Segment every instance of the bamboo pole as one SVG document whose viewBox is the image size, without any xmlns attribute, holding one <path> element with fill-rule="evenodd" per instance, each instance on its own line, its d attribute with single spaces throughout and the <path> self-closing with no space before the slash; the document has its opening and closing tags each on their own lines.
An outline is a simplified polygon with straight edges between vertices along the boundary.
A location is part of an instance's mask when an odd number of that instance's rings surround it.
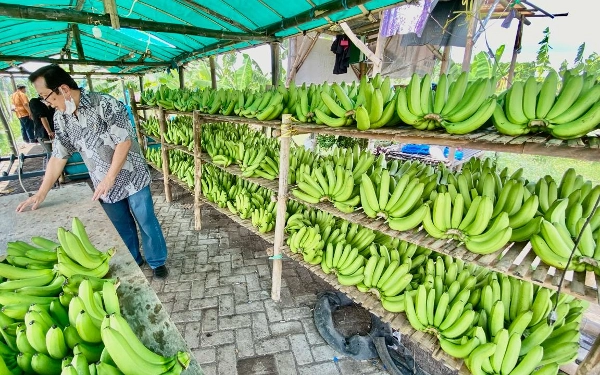
<svg viewBox="0 0 600 375">
<path fill-rule="evenodd" d="M 201 145 L 202 123 L 199 111 L 195 110 L 193 113 L 194 141 L 194 164 L 195 168 L 194 189 L 194 208 L 195 230 L 200 231 L 202 227 L 201 221 L 202 221 L 201 205 L 202 193 L 201 183 L 202 173 L 202 165 L 201 154 L 202 150 Z"/>
<path fill-rule="evenodd" d="M 284 244 L 284 239 L 285 219 L 287 200 L 288 182 L 289 160 L 291 133 L 291 114 L 284 114 L 282 118 L 280 142 L 280 157 L 278 194 L 274 240 L 273 251 L 273 260 L 272 289 L 271 296 L 274 301 L 279 301 L 280 297 L 282 270 L 282 248 Z"/>
<path fill-rule="evenodd" d="M 519 21 L 515 39 L 511 61 L 508 74 L 507 80 L 508 86 L 507 88 L 511 86 L 513 81 L 515 68 L 517 59 L 517 56 L 520 51 L 523 32 L 523 17 L 519 15 Z"/>
<path fill-rule="evenodd" d="M 462 70 L 466 72 L 470 70 L 471 59 L 473 50 L 474 42 L 473 38 L 477 27 L 479 16 L 480 0 L 472 0 L 472 7 L 467 32 L 467 36 L 462 66 Z"/>
<path fill-rule="evenodd" d="M 273 88 L 277 88 L 279 84 L 279 78 L 281 70 L 280 47 L 280 42 L 270 42 L 271 54 L 271 66 L 272 84 Z"/>
<path fill-rule="evenodd" d="M 172 200 L 172 196 L 170 183 L 169 178 L 169 161 L 168 150 L 165 144 L 166 122 L 165 111 L 163 107 L 159 106 L 159 115 L 160 135 L 161 149 L 162 163 L 163 177 L 164 187 L 166 202 L 170 203 Z"/>
<path fill-rule="evenodd" d="M 141 76 L 138 76 L 139 84 L 140 94 L 141 95 L 144 89 L 143 75 L 139 75 Z M 146 110 L 143 110 L 144 119 L 148 119 L 147 118 Z M 140 95 L 140 100 L 141 100 L 141 96 Z"/>
</svg>

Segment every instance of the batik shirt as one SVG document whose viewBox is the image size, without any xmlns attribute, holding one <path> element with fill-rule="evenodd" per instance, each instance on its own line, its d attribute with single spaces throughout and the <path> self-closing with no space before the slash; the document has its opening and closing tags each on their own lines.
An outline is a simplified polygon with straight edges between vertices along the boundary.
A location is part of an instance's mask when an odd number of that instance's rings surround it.
<svg viewBox="0 0 600 375">
<path fill-rule="evenodd" d="M 81 89 L 80 102 L 76 114 L 69 115 L 57 110 L 54 115 L 55 133 L 52 156 L 62 159 L 68 159 L 73 152 L 80 153 L 95 187 L 105 178 L 111 165 L 116 146 L 127 140 L 132 141 L 125 163 L 115 179 L 115 184 L 106 195 L 101 197 L 102 201 L 106 203 L 115 203 L 139 191 L 148 185 L 151 179 L 147 164 L 136 139 L 125 106 L 120 102 L 111 96 L 98 93 L 87 93 Z"/>
</svg>

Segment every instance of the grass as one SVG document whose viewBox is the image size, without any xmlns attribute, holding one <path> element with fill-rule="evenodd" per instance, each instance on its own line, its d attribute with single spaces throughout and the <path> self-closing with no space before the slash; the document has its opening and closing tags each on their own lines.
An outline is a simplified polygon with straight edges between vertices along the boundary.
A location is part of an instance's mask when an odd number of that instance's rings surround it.
<svg viewBox="0 0 600 375">
<path fill-rule="evenodd" d="M 574 168 L 576 172 L 585 178 L 591 180 L 594 185 L 600 184 L 600 162 L 596 162 L 572 159 L 533 155 L 520 155 L 509 153 L 496 153 L 490 152 L 485 155 L 491 157 L 496 157 L 499 169 L 500 170 L 507 166 L 509 171 L 513 172 L 519 168 L 523 168 L 524 171 L 523 176 L 531 181 L 536 181 L 540 178 L 549 175 L 559 182 L 567 168 Z"/>
</svg>

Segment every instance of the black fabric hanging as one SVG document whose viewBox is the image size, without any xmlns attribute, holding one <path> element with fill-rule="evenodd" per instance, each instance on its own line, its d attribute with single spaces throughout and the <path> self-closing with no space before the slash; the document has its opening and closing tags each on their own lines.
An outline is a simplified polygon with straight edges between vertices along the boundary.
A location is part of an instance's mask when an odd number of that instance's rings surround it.
<svg viewBox="0 0 600 375">
<path fill-rule="evenodd" d="M 347 73 L 347 69 L 349 65 L 350 55 L 350 47 L 352 44 L 349 38 L 345 34 L 341 34 L 336 36 L 336 38 L 332 44 L 330 50 L 336 55 L 334 67 L 333 74 L 343 74 Z"/>
</svg>

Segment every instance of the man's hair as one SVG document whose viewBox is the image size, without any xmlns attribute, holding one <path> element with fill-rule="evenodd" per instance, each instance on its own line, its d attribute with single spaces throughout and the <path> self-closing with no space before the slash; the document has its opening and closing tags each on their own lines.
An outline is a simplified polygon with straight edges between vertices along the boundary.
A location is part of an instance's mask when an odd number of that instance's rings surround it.
<svg viewBox="0 0 600 375">
<path fill-rule="evenodd" d="M 58 93 L 57 88 L 63 84 L 67 85 L 70 89 L 79 89 L 79 88 L 74 79 L 63 69 L 60 66 L 52 64 L 41 68 L 30 74 L 28 80 L 32 83 L 42 76 L 45 80 L 47 88 L 48 88 Z"/>
</svg>

